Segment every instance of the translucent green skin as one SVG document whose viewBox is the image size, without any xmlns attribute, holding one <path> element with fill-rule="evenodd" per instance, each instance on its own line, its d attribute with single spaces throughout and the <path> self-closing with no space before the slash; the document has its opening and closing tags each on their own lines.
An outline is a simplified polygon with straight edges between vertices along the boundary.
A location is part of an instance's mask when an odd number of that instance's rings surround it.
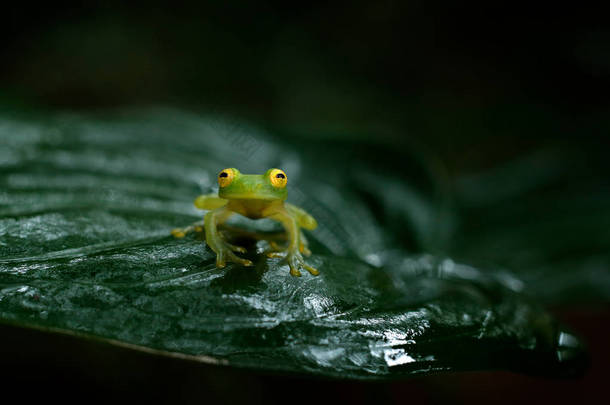
<svg viewBox="0 0 610 405">
<path fill-rule="evenodd" d="M 236 169 L 231 169 L 234 173 L 233 179 L 229 185 L 220 188 L 217 196 L 211 194 L 198 196 L 194 203 L 197 208 L 210 211 L 204 215 L 204 225 L 207 245 L 217 254 L 216 266 L 220 268 L 225 267 L 227 260 L 247 266 L 252 266 L 252 261 L 238 257 L 235 252 L 245 253 L 247 249 L 230 244 L 223 239 L 218 230 L 218 226 L 235 213 L 254 219 L 268 218 L 279 221 L 285 228 L 288 245 L 282 248 L 275 244 L 271 244 L 273 250 L 266 253 L 271 257 L 284 257 L 290 269 L 290 274 L 294 276 L 301 276 L 300 270 L 304 269 L 313 275 L 319 275 L 318 270 L 305 263 L 303 255 L 307 256 L 311 254 L 307 246 L 307 241 L 303 234 L 301 229 L 314 230 L 318 225 L 314 218 L 302 209 L 285 202 L 287 195 L 287 187 L 275 187 L 270 180 L 271 168 L 263 175 L 255 175 L 242 174 Z M 176 237 L 184 236 L 184 230 L 177 229 L 172 232 Z"/>
</svg>

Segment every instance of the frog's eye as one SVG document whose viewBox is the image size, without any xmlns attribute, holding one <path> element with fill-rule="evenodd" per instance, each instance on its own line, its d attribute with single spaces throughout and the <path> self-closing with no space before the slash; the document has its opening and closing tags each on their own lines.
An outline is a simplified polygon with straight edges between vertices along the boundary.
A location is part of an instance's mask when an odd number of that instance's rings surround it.
<svg viewBox="0 0 610 405">
<path fill-rule="evenodd" d="M 287 177 L 285 173 L 281 170 L 279 169 L 274 169 L 272 170 L 271 170 L 269 175 L 270 181 L 273 186 L 277 188 L 282 188 L 286 187 L 287 181 Z"/>
<path fill-rule="evenodd" d="M 221 171 L 218 176 L 218 183 L 221 188 L 228 187 L 226 186 L 230 185 L 233 180 L 235 176 L 235 173 L 233 169 L 229 168 Z"/>
</svg>

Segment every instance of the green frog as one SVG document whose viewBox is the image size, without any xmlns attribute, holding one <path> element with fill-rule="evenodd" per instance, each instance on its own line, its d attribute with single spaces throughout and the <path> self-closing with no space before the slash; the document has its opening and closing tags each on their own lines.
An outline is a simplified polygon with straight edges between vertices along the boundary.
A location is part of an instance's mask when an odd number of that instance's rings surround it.
<svg viewBox="0 0 610 405">
<path fill-rule="evenodd" d="M 263 174 L 242 174 L 235 168 L 228 168 L 221 171 L 218 176 L 219 191 L 217 195 L 211 194 L 198 196 L 193 203 L 196 207 L 203 210 L 209 210 L 204 217 L 204 226 L 206 243 L 217 255 L 216 266 L 220 268 L 225 267 L 227 261 L 233 262 L 246 266 L 252 266 L 252 261 L 237 256 L 234 252 L 245 253 L 246 248 L 228 243 L 219 232 L 218 226 L 226 221 L 232 214 L 239 214 L 251 219 L 268 218 L 282 223 L 286 233 L 287 246 L 282 247 L 271 241 L 272 251 L 266 252 L 269 257 L 285 257 L 292 276 L 301 277 L 300 270 L 304 269 L 314 276 L 319 274 L 318 270 L 306 263 L 303 257 L 311 254 L 302 229 L 313 230 L 318 226 L 316 220 L 304 210 L 285 201 L 287 197 L 287 176 L 285 172 L 276 168 L 269 169 Z M 172 230 L 174 236 L 183 237 L 189 228 Z"/>
</svg>

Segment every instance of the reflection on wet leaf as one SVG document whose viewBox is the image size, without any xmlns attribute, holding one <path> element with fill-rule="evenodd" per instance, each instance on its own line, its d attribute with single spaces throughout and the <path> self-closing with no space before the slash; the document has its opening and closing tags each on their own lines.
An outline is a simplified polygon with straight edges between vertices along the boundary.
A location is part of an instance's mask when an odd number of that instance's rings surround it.
<svg viewBox="0 0 610 405">
<path fill-rule="evenodd" d="M 446 204 L 402 178 L 388 175 L 384 184 L 391 185 L 375 202 L 365 191 L 374 185 L 375 171 L 357 154 L 340 156 L 330 148 L 288 146 L 246 126 L 164 110 L 100 118 L 56 115 L 38 123 L 0 118 L 0 138 L 5 146 L 0 162 L 0 316 L 4 322 L 68 331 L 201 359 L 215 359 L 238 367 L 356 378 L 379 378 L 437 371 L 500 368 L 550 375 L 571 375 L 582 370 L 584 354 L 577 338 L 557 325 L 546 313 L 522 297 L 523 282 L 506 272 L 481 270 L 438 255 L 409 253 L 405 250 L 441 250 L 452 222 Z M 216 171 L 229 165 L 254 174 L 270 167 L 282 167 L 291 175 L 289 201 L 304 207 L 318 219 L 319 229 L 309 234 L 314 254 L 309 261 L 322 272 L 320 276 L 291 277 L 283 262 L 260 255 L 261 247 L 251 243 L 247 256 L 255 266 L 215 268 L 215 258 L 196 234 L 177 240 L 168 235 L 171 229 L 201 219 L 191 202 L 198 193 L 213 191 Z M 273 232 L 271 222 L 236 219 L 233 225 Z M 381 225 L 390 218 L 392 226 Z"/>
</svg>

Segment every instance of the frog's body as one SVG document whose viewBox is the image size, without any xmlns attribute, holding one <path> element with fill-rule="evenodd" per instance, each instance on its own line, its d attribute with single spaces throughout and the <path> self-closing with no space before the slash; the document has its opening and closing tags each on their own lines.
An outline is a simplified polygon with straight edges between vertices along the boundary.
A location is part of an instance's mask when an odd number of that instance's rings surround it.
<svg viewBox="0 0 610 405">
<path fill-rule="evenodd" d="M 241 174 L 237 169 L 229 168 L 220 172 L 218 180 L 220 186 L 218 195 L 202 195 L 197 198 L 194 203 L 197 208 L 210 211 L 204 216 L 204 225 L 207 245 L 217 254 L 216 267 L 224 267 L 227 260 L 247 266 L 253 265 L 251 261 L 238 257 L 234 252 L 246 252 L 245 248 L 227 243 L 218 232 L 218 225 L 224 222 L 234 213 L 253 219 L 269 218 L 281 222 L 285 229 L 288 242 L 288 246 L 284 249 L 291 275 L 300 276 L 300 269 L 304 269 L 317 276 L 318 271 L 305 263 L 302 254 L 309 255 L 309 250 L 301 228 L 311 230 L 317 228 L 317 223 L 313 217 L 300 208 L 285 202 L 287 195 L 286 183 L 287 179 L 286 174 L 278 169 L 270 169 L 263 175 L 251 175 Z M 185 230 L 176 229 L 171 233 L 178 237 L 184 236 Z M 269 253 L 269 256 L 275 257 L 282 254 L 278 251 Z"/>
<path fill-rule="evenodd" d="M 268 217 L 270 213 L 280 209 L 282 205 L 284 205 L 283 201 L 278 200 L 270 202 L 266 200 L 248 199 L 229 199 L 226 207 L 231 211 L 252 219 L 259 219 Z"/>
</svg>

